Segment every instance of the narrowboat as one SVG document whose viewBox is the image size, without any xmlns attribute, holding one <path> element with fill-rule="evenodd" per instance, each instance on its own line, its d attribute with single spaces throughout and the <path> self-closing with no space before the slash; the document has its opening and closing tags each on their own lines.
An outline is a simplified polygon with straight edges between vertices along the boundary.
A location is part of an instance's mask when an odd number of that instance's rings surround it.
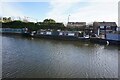
<svg viewBox="0 0 120 80">
<path fill-rule="evenodd" d="M 35 35 L 34 33 L 34 37 L 47 38 L 53 39 L 66 40 L 87 40 L 90 38 L 87 36 L 82 36 L 84 35 L 79 32 L 81 31 L 50 31 L 45 30 L 41 31 L 37 31 Z"/>
</svg>

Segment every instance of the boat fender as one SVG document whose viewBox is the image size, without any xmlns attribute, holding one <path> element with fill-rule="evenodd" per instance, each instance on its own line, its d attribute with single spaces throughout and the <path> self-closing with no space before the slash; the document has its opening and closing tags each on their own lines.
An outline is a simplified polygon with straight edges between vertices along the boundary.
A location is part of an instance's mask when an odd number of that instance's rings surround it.
<svg viewBox="0 0 120 80">
<path fill-rule="evenodd" d="M 107 45 L 109 45 L 109 41 L 105 41 L 107 42 Z"/>
</svg>

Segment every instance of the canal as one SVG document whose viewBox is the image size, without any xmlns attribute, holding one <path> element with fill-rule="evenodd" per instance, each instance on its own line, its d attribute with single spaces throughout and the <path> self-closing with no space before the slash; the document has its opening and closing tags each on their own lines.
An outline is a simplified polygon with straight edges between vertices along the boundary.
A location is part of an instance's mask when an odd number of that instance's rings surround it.
<svg viewBox="0 0 120 80">
<path fill-rule="evenodd" d="M 2 77 L 5 78 L 16 78 L 14 77 L 21 78 L 118 78 L 118 47 L 116 46 L 103 45 L 88 43 L 90 42 L 71 41 L 50 40 L 46 39 L 32 38 L 27 38 L 20 36 L 10 36 L 2 35 L 4 36 L 0 36 L 0 38 L 2 38 Z"/>
</svg>

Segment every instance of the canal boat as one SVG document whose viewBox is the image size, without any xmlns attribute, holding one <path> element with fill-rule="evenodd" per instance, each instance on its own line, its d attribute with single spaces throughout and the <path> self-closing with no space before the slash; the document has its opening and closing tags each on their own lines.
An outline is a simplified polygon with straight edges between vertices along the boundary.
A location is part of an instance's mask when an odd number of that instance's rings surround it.
<svg viewBox="0 0 120 80">
<path fill-rule="evenodd" d="M 105 37 L 104 38 L 96 37 L 92 37 L 90 38 L 90 42 L 104 44 L 108 44 L 111 45 L 109 44 L 114 45 L 112 44 L 116 45 L 120 45 L 120 34 L 116 33 L 106 33 Z"/>
<path fill-rule="evenodd" d="M 111 44 L 115 44 L 120 45 L 120 34 L 118 33 L 107 33 L 106 36 L 106 41 L 107 41 Z"/>
<path fill-rule="evenodd" d="M 16 35 L 29 36 L 30 36 L 30 31 L 29 33 L 27 28 L 0 28 L 0 32 L 1 34 L 5 34 L 10 35 L 8 34 L 12 35 L 10 34 Z"/>
<path fill-rule="evenodd" d="M 53 39 L 66 40 L 88 40 L 89 38 L 89 36 L 83 36 L 82 33 L 81 35 L 79 31 L 37 31 L 35 35 L 34 33 L 34 37 L 47 38 Z"/>
</svg>

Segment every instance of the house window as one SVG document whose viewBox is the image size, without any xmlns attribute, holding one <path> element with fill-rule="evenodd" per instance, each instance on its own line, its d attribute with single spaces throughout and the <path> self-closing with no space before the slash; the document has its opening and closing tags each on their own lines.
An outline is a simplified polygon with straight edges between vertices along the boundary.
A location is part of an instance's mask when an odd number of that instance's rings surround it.
<svg viewBox="0 0 120 80">
<path fill-rule="evenodd" d="M 51 35 L 51 32 L 46 32 L 47 35 Z"/>
<path fill-rule="evenodd" d="M 60 31 L 59 35 L 63 35 L 62 31 L 61 33 Z"/>
<path fill-rule="evenodd" d="M 100 26 L 101 29 L 105 28 L 103 27 L 105 26 Z"/>
<path fill-rule="evenodd" d="M 42 32 L 40 32 L 40 34 L 45 34 Z"/>
<path fill-rule="evenodd" d="M 110 28 L 112 26 L 106 26 L 106 28 Z"/>
<path fill-rule="evenodd" d="M 68 36 L 74 36 L 76 34 L 72 33 L 68 33 Z"/>
</svg>

